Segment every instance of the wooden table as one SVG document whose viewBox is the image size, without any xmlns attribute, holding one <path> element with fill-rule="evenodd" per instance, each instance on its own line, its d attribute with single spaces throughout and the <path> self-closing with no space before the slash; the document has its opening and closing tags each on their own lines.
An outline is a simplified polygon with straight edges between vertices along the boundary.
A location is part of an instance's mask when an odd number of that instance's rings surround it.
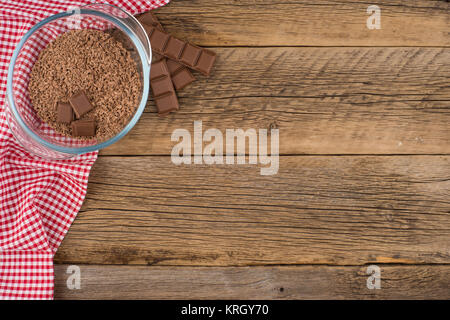
<svg viewBox="0 0 450 320">
<path fill-rule="evenodd" d="M 158 117 L 152 100 L 136 127 L 120 142 L 102 151 L 93 168 L 84 205 L 56 255 L 56 299 L 118 298 L 235 298 L 242 299 L 355 298 L 359 299 L 404 298 L 450 298 L 450 2 L 425 0 L 333 1 L 199 0 L 182 1 L 172 0 L 171 4 L 156 11 L 162 23 L 171 34 L 217 51 L 218 61 L 210 78 L 196 74 L 198 80 L 178 94 L 181 106 L 180 111 L 167 117 Z M 229 128 L 278 128 L 280 136 L 280 167 L 277 175 L 261 176 L 259 165 L 175 165 L 171 162 L 172 132 L 179 127 L 193 132 L 193 120 L 203 120 L 203 129 L 216 128 L 224 132 Z M 69 290 L 66 285 L 68 265 L 79 265 L 81 272 L 81 290 Z M 381 9 L 381 29 L 368 30 L 366 23 L 369 4 L 377 4 Z M 381 289 L 367 289 L 368 265 L 377 265 L 381 271 Z"/>
</svg>

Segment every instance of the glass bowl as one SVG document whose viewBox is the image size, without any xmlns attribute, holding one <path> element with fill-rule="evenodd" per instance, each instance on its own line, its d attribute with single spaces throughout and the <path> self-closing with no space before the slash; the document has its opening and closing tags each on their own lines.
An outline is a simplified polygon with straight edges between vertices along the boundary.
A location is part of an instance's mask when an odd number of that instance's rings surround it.
<svg viewBox="0 0 450 320">
<path fill-rule="evenodd" d="M 81 154 L 102 149 L 116 142 L 129 132 L 139 119 L 145 107 L 148 98 L 151 57 L 151 48 L 149 40 L 142 25 L 132 15 L 117 7 L 106 4 L 90 4 L 85 6 L 75 8 L 49 17 L 34 25 L 23 37 L 15 49 L 11 59 L 8 71 L 5 114 L 10 128 L 14 136 L 24 148 L 32 154 L 47 159 L 66 159 Z M 140 100 L 135 112 L 123 129 L 115 136 L 105 141 L 99 141 L 95 138 L 84 140 L 65 136 L 57 132 L 39 118 L 31 103 L 28 91 L 31 69 L 38 57 L 40 51 L 45 48 L 47 44 L 63 33 L 73 29 L 94 29 L 113 33 L 115 38 L 123 43 L 126 48 L 131 51 L 131 56 L 135 60 L 142 84 Z"/>
</svg>

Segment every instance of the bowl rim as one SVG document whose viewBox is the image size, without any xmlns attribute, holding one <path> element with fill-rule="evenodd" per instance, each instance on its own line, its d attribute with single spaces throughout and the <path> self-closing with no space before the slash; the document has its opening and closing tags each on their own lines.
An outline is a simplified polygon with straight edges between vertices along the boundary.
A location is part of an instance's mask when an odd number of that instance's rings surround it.
<svg viewBox="0 0 450 320">
<path fill-rule="evenodd" d="M 42 20 L 36 24 L 29 30 L 25 34 L 15 48 L 8 69 L 6 94 L 8 102 L 7 104 L 21 127 L 29 135 L 36 141 L 42 145 L 56 151 L 70 154 L 79 155 L 102 149 L 118 141 L 130 131 L 138 121 L 144 110 L 147 102 L 149 91 L 149 78 L 152 53 L 150 42 L 148 40 L 149 49 L 149 53 L 147 54 L 141 42 L 134 32 L 126 25 L 116 18 L 96 10 L 88 9 L 84 9 L 80 6 L 78 14 L 87 14 L 101 17 L 113 23 L 121 28 L 134 44 L 138 51 L 141 60 L 143 76 L 143 84 L 142 97 L 138 107 L 135 113 L 131 119 L 119 133 L 113 137 L 101 143 L 90 146 L 75 148 L 56 145 L 42 138 L 29 128 L 16 108 L 13 97 L 13 92 L 12 83 L 15 63 L 20 52 L 25 43 L 36 30 L 45 25 L 57 19 L 73 15 L 73 10 L 52 15 Z M 138 21 L 135 17 L 119 7 L 107 4 L 120 10 Z M 144 30 L 140 23 L 137 24 Z"/>
</svg>

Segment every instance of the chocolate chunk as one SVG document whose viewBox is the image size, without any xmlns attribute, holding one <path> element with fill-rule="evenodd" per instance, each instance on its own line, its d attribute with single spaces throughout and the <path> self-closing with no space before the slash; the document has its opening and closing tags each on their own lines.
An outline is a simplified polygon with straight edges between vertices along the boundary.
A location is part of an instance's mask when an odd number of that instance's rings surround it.
<svg viewBox="0 0 450 320">
<path fill-rule="evenodd" d="M 153 13 L 154 12 L 149 11 L 147 12 L 142 14 L 137 17 L 137 20 L 143 24 L 146 24 L 150 26 L 156 26 L 160 25 L 159 21 Z M 162 29 L 161 27 L 160 29 Z"/>
<path fill-rule="evenodd" d="M 152 55 L 152 62 L 156 62 L 162 59 L 166 59 L 165 57 L 155 52 Z"/>
<path fill-rule="evenodd" d="M 166 63 L 170 73 L 172 75 L 179 71 L 180 69 L 185 68 L 183 65 L 173 60 L 169 59 L 167 59 Z"/>
<path fill-rule="evenodd" d="M 210 72 L 212 68 L 216 58 L 216 54 L 213 52 L 209 50 L 205 49 L 203 49 L 197 62 L 196 67 L 198 70 L 204 73 L 208 73 Z"/>
<path fill-rule="evenodd" d="M 153 50 L 157 51 L 158 52 L 163 52 L 170 37 L 171 36 L 157 29 L 154 29 L 150 37 L 150 42 Z"/>
<path fill-rule="evenodd" d="M 142 24 L 142 25 L 144 29 L 147 34 L 148 38 L 150 39 L 151 36 L 154 30 L 155 30 L 153 26 L 145 24 Z"/>
<path fill-rule="evenodd" d="M 184 66 L 180 71 L 172 75 L 172 81 L 174 86 L 176 90 L 180 90 L 182 89 L 191 83 L 195 81 L 195 79 L 191 72 L 186 68 Z"/>
<path fill-rule="evenodd" d="M 78 119 L 82 116 L 88 112 L 93 109 L 93 107 L 85 93 L 83 91 L 79 91 L 69 99 L 69 102 L 73 109 Z"/>
<path fill-rule="evenodd" d="M 153 93 L 155 97 L 160 96 L 167 93 L 172 91 L 172 83 L 170 77 L 165 76 L 167 77 L 161 77 L 152 81 L 151 82 L 151 86 Z"/>
<path fill-rule="evenodd" d="M 169 73 L 166 62 L 161 60 L 161 61 L 156 62 L 151 64 L 150 79 L 151 80 L 152 80 L 168 74 Z"/>
<path fill-rule="evenodd" d="M 94 120 L 87 119 L 85 120 L 79 120 L 72 122 L 72 131 L 74 136 L 94 136 L 95 134 L 96 125 Z"/>
<path fill-rule="evenodd" d="M 159 26 L 150 26 L 146 25 L 145 29 L 150 38 L 153 51 L 170 59 L 174 59 L 176 63 L 180 63 L 192 69 L 200 72 L 207 76 L 211 73 L 212 68 L 216 58 L 216 54 L 210 50 L 201 48 L 187 42 L 179 58 L 175 58 L 178 52 L 177 49 L 183 41 L 178 39 L 159 29 Z M 165 47 L 168 46 L 169 38 L 172 43 L 169 50 Z M 175 45 L 175 40 L 178 40 L 178 46 Z"/>
<path fill-rule="evenodd" d="M 167 59 L 163 56 L 155 52 L 154 52 L 152 60 L 156 62 L 164 58 L 166 61 L 174 85 L 177 90 L 180 90 L 189 84 L 196 80 L 195 79 L 191 72 L 183 65 L 180 62 L 169 59 Z M 151 10 L 146 13 L 139 15 L 137 19 L 141 22 L 149 37 L 153 31 L 148 29 L 154 26 L 154 28 L 164 32 L 164 28 L 163 27 L 156 16 Z M 183 48 L 179 49 L 182 51 L 184 48 L 185 42 L 174 38 L 175 37 L 170 37 L 169 41 L 165 50 L 169 56 L 173 52 L 172 56 L 178 60 L 181 52 L 177 53 L 175 49 L 177 48 L 177 44 L 183 43 Z M 178 83 L 174 82 L 174 78 L 177 72 L 182 72 L 182 74 L 185 74 L 184 79 L 190 79 L 189 82 L 184 82 L 184 84 L 180 86 L 179 81 Z M 181 76 L 177 76 L 178 80 Z M 183 72 L 179 70 L 184 69 Z"/>
<path fill-rule="evenodd" d="M 153 28 L 159 29 L 159 30 L 163 31 L 162 25 L 159 22 L 156 18 L 151 11 L 149 11 L 137 17 L 138 21 L 140 22 L 147 34 L 149 39 L 150 39 L 151 35 L 152 34 L 154 29 Z M 164 58 L 166 58 L 165 57 L 155 52 L 154 52 L 152 56 L 152 61 L 156 62 Z"/>
<path fill-rule="evenodd" d="M 170 37 L 168 41 L 167 45 L 164 51 L 166 55 L 170 58 L 176 59 L 180 59 L 179 58 L 186 44 L 185 42 L 175 38 L 171 37 Z"/>
<path fill-rule="evenodd" d="M 70 104 L 65 102 L 59 102 L 57 106 L 57 122 L 62 123 L 69 123 L 73 121 L 74 119 L 74 115 L 73 110 Z"/>
<path fill-rule="evenodd" d="M 188 43 L 185 47 L 182 53 L 180 60 L 182 62 L 189 66 L 193 67 L 195 66 L 202 51 L 201 48 L 198 47 Z"/>
<path fill-rule="evenodd" d="M 175 92 L 171 92 L 167 94 L 166 95 L 155 98 L 155 102 L 158 110 L 159 115 L 165 115 L 173 111 L 175 111 L 179 109 L 179 104 Z"/>
<path fill-rule="evenodd" d="M 164 59 L 159 61 L 152 64 L 151 71 L 151 79 L 150 83 L 157 109 L 160 115 L 169 113 L 169 112 L 178 110 L 179 106 L 178 101 L 172 81 L 168 68 L 167 69 L 166 59 Z"/>
</svg>

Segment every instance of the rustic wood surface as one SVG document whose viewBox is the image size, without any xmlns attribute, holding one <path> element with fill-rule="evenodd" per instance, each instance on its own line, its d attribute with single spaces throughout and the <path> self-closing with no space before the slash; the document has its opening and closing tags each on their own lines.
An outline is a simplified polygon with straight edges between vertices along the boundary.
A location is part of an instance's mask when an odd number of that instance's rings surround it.
<svg viewBox="0 0 450 320">
<path fill-rule="evenodd" d="M 102 151 L 102 155 L 169 155 L 174 144 L 170 139 L 171 132 L 179 127 L 193 130 L 193 120 L 202 120 L 204 129 L 217 128 L 225 132 L 225 128 L 262 128 L 277 127 L 280 131 L 280 154 L 435 154 L 450 153 L 450 113 L 448 108 L 450 100 L 450 48 L 276 48 L 216 48 L 219 55 L 213 75 L 209 78 L 198 76 L 198 80 L 179 93 L 181 111 L 166 117 L 156 117 L 154 102 L 150 101 L 147 110 L 131 133 L 123 141 Z"/>
<path fill-rule="evenodd" d="M 78 291 L 67 289 L 68 265 L 58 265 L 56 268 L 55 299 L 184 299 L 188 297 L 192 299 L 354 299 L 419 299 L 425 296 L 431 299 L 450 299 L 450 266 L 435 265 L 423 266 L 380 265 L 382 276 L 381 290 L 368 290 L 366 285 L 367 279 L 367 266 L 286 266 L 264 267 L 164 267 L 80 265 L 81 287 Z"/>
<path fill-rule="evenodd" d="M 357 0 L 285 0 L 281 1 L 253 0 L 172 0 L 172 4 L 162 10 L 161 21 L 168 32 L 206 46 L 367 46 L 450 46 L 449 26 L 450 22 L 449 11 L 449 4 L 447 0 L 408 0 L 380 0 L 373 2 Z M 370 33 L 366 27 L 367 13 L 367 6 L 377 4 L 382 10 L 382 28 Z"/>
<path fill-rule="evenodd" d="M 450 3 L 446 1 L 380 1 L 382 30 L 367 30 L 366 23 L 368 2 L 350 0 L 289 1 L 173 0 L 168 6 L 157 10 L 158 17 L 169 32 L 216 51 L 219 57 L 213 73 L 208 79 L 196 73 L 197 81 L 179 93 L 181 108 L 179 112 L 163 118 L 157 116 L 151 99 L 138 124 L 126 138 L 101 152 L 91 174 L 86 201 L 55 257 L 56 267 L 55 298 L 60 299 L 118 298 L 135 299 L 192 298 L 343 299 L 450 298 Z M 193 132 L 193 120 L 203 120 L 203 129 L 252 128 L 278 128 L 280 132 L 280 167 L 277 176 L 260 176 L 260 165 L 173 165 L 170 159 L 172 130 L 183 128 Z M 368 290 L 366 269 L 371 263 L 381 266 L 381 290 Z M 69 290 L 66 285 L 69 264 L 81 266 L 81 290 Z"/>
<path fill-rule="evenodd" d="M 257 165 L 191 165 L 177 166 L 171 163 L 170 157 L 100 157 L 91 175 L 86 201 L 56 257 L 57 262 L 109 264 L 188 265 L 212 266 L 286 264 L 362 264 L 370 262 L 423 263 L 446 263 L 450 258 L 450 156 L 387 157 L 383 156 L 285 156 L 280 159 L 280 170 L 276 176 L 261 176 Z"/>
</svg>

